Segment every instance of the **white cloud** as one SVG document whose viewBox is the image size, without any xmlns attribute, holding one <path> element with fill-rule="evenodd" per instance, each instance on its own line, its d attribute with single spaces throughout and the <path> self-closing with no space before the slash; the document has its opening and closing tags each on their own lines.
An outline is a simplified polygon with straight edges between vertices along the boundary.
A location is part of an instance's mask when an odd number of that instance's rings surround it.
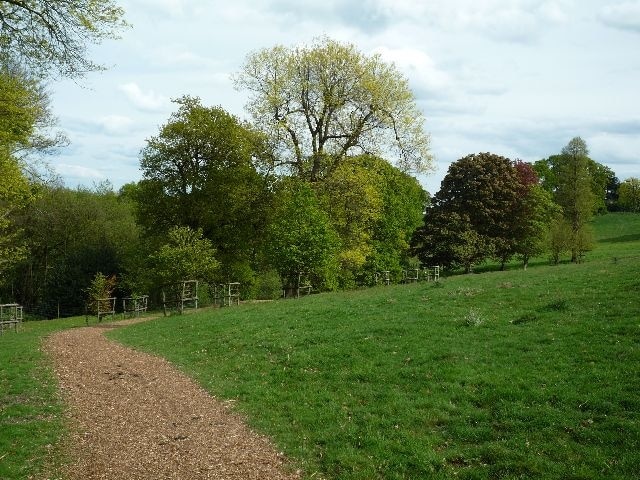
<svg viewBox="0 0 640 480">
<path fill-rule="evenodd" d="M 632 2 L 626 2 L 607 6 L 601 9 L 599 15 L 599 19 L 606 25 L 613 28 L 632 31 L 640 33 L 640 1 L 634 1 Z"/>
<path fill-rule="evenodd" d="M 405 48 L 400 48 L 378 47 L 375 51 L 387 62 L 392 62 L 411 79 L 412 86 L 421 87 L 431 90 L 445 88 L 450 81 L 449 76 L 443 71 L 438 68 L 433 60 L 428 54 L 421 50 L 409 47 Z"/>
<path fill-rule="evenodd" d="M 144 11 L 154 14 L 167 14 L 173 17 L 180 17 L 184 15 L 185 11 L 185 4 L 188 3 L 184 0 L 137 0 L 137 3 L 140 3 L 146 6 Z M 125 3 L 125 10 L 130 10 Z"/>
<path fill-rule="evenodd" d="M 116 115 L 109 115 L 102 117 L 98 120 L 98 124 L 108 133 L 115 134 L 124 133 L 129 131 L 134 122 L 132 119 L 126 116 Z"/>
<path fill-rule="evenodd" d="M 168 102 L 167 98 L 150 90 L 148 91 L 144 91 L 134 82 L 119 85 L 119 89 L 124 92 L 128 99 L 139 109 L 147 111 L 159 111 L 164 109 Z"/>
</svg>

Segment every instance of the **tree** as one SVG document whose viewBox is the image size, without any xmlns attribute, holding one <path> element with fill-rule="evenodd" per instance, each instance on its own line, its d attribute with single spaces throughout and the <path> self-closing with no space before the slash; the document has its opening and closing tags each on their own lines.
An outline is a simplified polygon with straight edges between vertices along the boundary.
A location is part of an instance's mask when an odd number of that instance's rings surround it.
<svg viewBox="0 0 640 480">
<path fill-rule="evenodd" d="M 622 210 L 633 212 L 640 212 L 640 179 L 634 177 L 630 177 L 621 183 L 618 190 L 618 204 Z"/>
<path fill-rule="evenodd" d="M 249 280 L 240 274 L 248 270 L 262 242 L 266 212 L 270 199 L 269 178 L 259 173 L 255 165 L 265 152 L 262 137 L 220 107 L 204 107 L 198 98 L 184 96 L 174 101 L 179 107 L 161 128 L 159 134 L 149 139 L 141 154 L 142 181 L 131 191 L 138 204 L 138 219 L 148 233 L 162 237 L 172 226 L 185 226 L 195 230 L 201 229 L 205 237 L 212 241 L 222 265 L 222 274 L 243 282 Z"/>
<path fill-rule="evenodd" d="M 571 226 L 564 218 L 561 213 L 554 218 L 549 231 L 549 249 L 551 256 L 551 261 L 556 265 L 560 262 L 560 256 L 571 249 L 571 239 L 572 233 Z"/>
<path fill-rule="evenodd" d="M 575 137 L 563 148 L 556 168 L 557 174 L 557 185 L 554 196 L 555 202 L 562 208 L 564 217 L 571 229 L 572 234 L 571 257 L 571 262 L 578 262 L 583 246 L 590 243 L 585 238 L 589 236 L 585 229 L 586 224 L 591 219 L 594 206 L 594 195 L 592 189 L 592 179 L 588 167 L 589 160 L 587 144 L 579 137 Z"/>
<path fill-rule="evenodd" d="M 376 157 L 365 156 L 363 159 L 365 168 L 375 170 L 381 179 L 377 185 L 382 197 L 382 210 L 380 218 L 375 222 L 372 231 L 373 252 L 368 258 L 363 273 L 365 277 L 371 278 L 376 271 L 385 270 L 399 274 L 402 268 L 406 268 L 413 254 L 410 248 L 410 243 L 413 233 L 422 223 L 425 207 L 429 202 L 429 196 L 416 179 L 381 159 Z M 361 283 L 367 280 L 363 278 Z"/>
<path fill-rule="evenodd" d="M 432 157 L 429 150 L 430 139 L 423 129 L 424 120 L 405 79 L 392 64 L 385 63 L 379 55 L 365 56 L 352 45 L 322 38 L 310 47 L 288 48 L 281 46 L 261 50 L 249 55 L 241 71 L 235 78 L 236 86 L 250 91 L 252 95 L 247 107 L 256 125 L 266 133 L 279 154 L 277 165 L 288 167 L 299 178 L 314 182 L 327 175 L 340 164 L 346 156 L 361 153 L 378 154 L 393 148 L 399 156 L 398 165 L 404 170 L 422 172 L 432 168 Z"/>
<path fill-rule="evenodd" d="M 465 273 L 470 273 L 474 265 L 481 263 L 492 254 L 493 246 L 487 237 L 479 234 L 474 228 L 468 216 L 463 212 L 449 210 L 436 205 L 427 208 L 424 218 L 424 225 L 417 229 L 412 239 L 412 245 L 413 251 L 424 265 L 438 265 L 448 268 L 463 268 Z"/>
<path fill-rule="evenodd" d="M 526 268 L 529 258 L 544 249 L 544 238 L 554 210 L 549 194 L 538 186 L 538 178 L 531 165 L 521 161 L 512 162 L 507 158 L 489 153 L 467 155 L 452 164 L 424 217 L 424 225 L 417 230 L 412 240 L 413 250 L 424 264 L 462 267 L 468 273 L 472 266 L 492 257 L 501 262 L 501 270 L 514 254 L 520 255 Z"/>
<path fill-rule="evenodd" d="M 8 274 L 16 299 L 33 313 L 45 317 L 57 316 L 58 303 L 63 316 L 83 313 L 82 293 L 97 271 L 107 276 L 117 275 L 119 279 L 131 278 L 138 274 L 137 263 L 147 255 L 141 251 L 139 229 L 136 224 L 132 202 L 115 194 L 106 182 L 93 189 L 82 188 L 70 189 L 59 186 L 39 186 L 34 199 L 14 216 L 15 227 L 19 233 L 16 243 L 24 246 L 26 254 Z M 126 287 L 121 283 L 120 288 Z"/>
<path fill-rule="evenodd" d="M 23 244 L 19 239 L 20 230 L 16 227 L 12 217 L 31 200 L 32 194 L 29 184 L 16 163 L 8 154 L 4 148 L 0 147 L 0 267 L 0 287 L 8 278 L 8 271 L 27 254 Z"/>
<path fill-rule="evenodd" d="M 549 229 L 560 210 L 553 201 L 550 193 L 537 184 L 532 184 L 523 194 L 519 210 L 517 213 L 519 220 L 515 226 L 517 241 L 515 251 L 522 260 L 524 269 L 526 269 L 531 258 L 546 251 L 549 246 Z"/>
<path fill-rule="evenodd" d="M 548 246 L 548 230 L 559 209 L 553 201 L 551 194 L 540 185 L 539 179 L 533 166 L 529 163 L 517 160 L 513 163 L 520 183 L 518 197 L 519 199 L 511 213 L 512 217 L 512 226 L 515 242 L 515 253 L 522 259 L 524 269 L 526 269 L 530 258 L 544 252 Z"/>
<path fill-rule="evenodd" d="M 487 257 L 494 256 L 500 260 L 503 265 L 514 254 L 517 240 L 513 227 L 514 223 L 513 215 L 521 195 L 521 184 L 517 171 L 508 158 L 489 153 L 469 155 L 453 163 L 442 182 L 440 191 L 436 194 L 434 202 L 437 207 L 468 217 L 472 229 L 483 239 L 482 243 L 491 247 L 487 249 Z"/>
<path fill-rule="evenodd" d="M 401 171 L 381 158 L 368 155 L 347 158 L 321 182 L 315 182 L 314 187 L 323 209 L 328 215 L 333 227 L 340 237 L 341 248 L 338 257 L 340 265 L 340 285 L 344 288 L 370 283 L 376 271 L 387 270 L 400 273 L 402 262 L 406 259 L 410 238 L 414 230 L 420 225 L 424 206 L 426 202 L 426 194 L 416 179 Z"/>
<path fill-rule="evenodd" d="M 161 246 L 159 250 L 151 256 L 151 260 L 159 286 L 173 285 L 184 280 L 198 280 L 213 283 L 220 264 L 215 258 L 216 250 L 208 239 L 204 238 L 201 230 L 193 230 L 188 227 L 174 227 L 168 233 L 168 243 Z"/>
<path fill-rule="evenodd" d="M 116 287 L 116 283 L 117 283 L 115 275 L 107 277 L 98 271 L 92 280 L 89 286 L 85 290 L 87 297 L 87 308 L 88 312 L 95 315 L 99 314 L 101 309 L 100 307 L 105 305 L 105 299 L 111 298 Z"/>
<path fill-rule="evenodd" d="M 339 239 L 327 216 L 322 210 L 312 188 L 306 183 L 295 179 L 287 178 L 279 185 L 270 221 L 267 228 L 267 245 L 266 250 L 269 260 L 279 273 L 284 284 L 290 288 L 295 288 L 301 276 L 313 282 L 317 288 L 334 289 L 337 266 L 335 260 L 339 245 Z"/>
<path fill-rule="evenodd" d="M 56 122 L 51 112 L 49 95 L 41 80 L 18 68 L 0 64 L 0 144 L 5 149 L 5 153 L 11 156 L 25 173 L 31 177 L 37 179 L 37 173 L 27 161 L 32 159 L 34 154 L 40 155 L 52 153 L 58 148 L 67 144 L 68 140 L 61 132 L 51 132 Z"/>
<path fill-rule="evenodd" d="M 0 0 L 0 63 L 12 63 L 22 65 L 34 74 L 41 76 L 55 74 L 69 78 L 78 78 L 89 72 L 103 69 L 87 58 L 87 46 L 93 44 L 99 44 L 103 39 L 117 38 L 117 32 L 127 26 L 123 19 L 124 11 L 112 0 Z"/>
<path fill-rule="evenodd" d="M 593 199 L 592 214 L 603 214 L 610 210 L 614 209 L 617 199 L 616 195 L 619 181 L 612 170 L 608 167 L 588 157 L 588 151 L 586 156 L 586 167 L 591 179 L 591 191 L 593 195 Z M 566 162 L 566 157 L 562 154 L 558 155 L 553 155 L 547 158 L 535 162 L 533 167 L 540 180 L 541 185 L 549 192 L 555 195 L 562 175 L 562 167 Z M 578 137 L 575 138 L 581 142 L 586 152 L 586 143 Z"/>
</svg>

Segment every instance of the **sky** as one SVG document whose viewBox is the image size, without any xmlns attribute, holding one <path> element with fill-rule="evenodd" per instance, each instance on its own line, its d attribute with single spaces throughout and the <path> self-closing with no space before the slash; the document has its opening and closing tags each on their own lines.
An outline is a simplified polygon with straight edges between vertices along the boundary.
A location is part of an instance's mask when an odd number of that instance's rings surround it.
<svg viewBox="0 0 640 480">
<path fill-rule="evenodd" d="M 109 180 L 116 189 L 128 182 L 140 180 L 139 152 L 177 108 L 170 100 L 187 94 L 200 97 L 204 105 L 221 107 L 240 118 L 249 119 L 244 109 L 249 93 L 235 90 L 230 76 L 238 72 L 248 53 L 277 45 L 292 46 L 307 44 L 322 36 L 353 44 L 366 55 L 379 54 L 404 74 L 425 117 L 435 161 L 435 172 L 418 178 L 430 194 L 436 194 L 451 162 L 472 153 L 487 152 L 532 162 L 559 152 L 573 137 L 580 136 L 587 142 L 591 158 L 610 167 L 621 180 L 640 176 L 640 0 L 353 0 L 120 0 L 131 27 L 122 33 L 121 39 L 90 48 L 89 58 L 108 67 L 105 72 L 89 74 L 84 80 L 51 82 L 52 108 L 71 144 L 48 161 L 69 187 L 90 186 Z"/>
</svg>

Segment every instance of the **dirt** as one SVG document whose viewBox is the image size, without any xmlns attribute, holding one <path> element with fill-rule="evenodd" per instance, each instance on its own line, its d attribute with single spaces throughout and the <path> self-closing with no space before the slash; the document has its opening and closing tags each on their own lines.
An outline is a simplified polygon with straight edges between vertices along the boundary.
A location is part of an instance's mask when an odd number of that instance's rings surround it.
<svg viewBox="0 0 640 480">
<path fill-rule="evenodd" d="M 294 472 L 286 458 L 267 439 L 250 430 L 228 403 L 213 397 L 165 360 L 127 348 L 107 339 L 103 334 L 106 328 L 98 326 L 61 331 L 46 339 L 45 348 L 54 360 L 54 366 L 68 411 L 70 430 L 67 453 L 72 460 L 63 473 L 67 479 L 284 479 L 300 479 L 300 472 Z"/>
</svg>

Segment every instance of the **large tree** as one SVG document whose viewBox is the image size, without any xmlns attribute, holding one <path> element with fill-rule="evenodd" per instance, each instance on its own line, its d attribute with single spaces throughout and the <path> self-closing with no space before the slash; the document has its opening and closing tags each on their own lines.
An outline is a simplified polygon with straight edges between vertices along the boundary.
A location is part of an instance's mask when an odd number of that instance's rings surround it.
<svg viewBox="0 0 640 480">
<path fill-rule="evenodd" d="M 489 153 L 482 153 L 467 156 L 453 163 L 442 182 L 440 191 L 435 195 L 432 206 L 427 209 L 423 226 L 415 234 L 413 240 L 414 249 L 423 263 L 462 267 L 468 272 L 472 267 L 490 257 L 497 258 L 503 269 L 507 260 L 515 254 L 521 255 L 526 265 L 529 257 L 540 252 L 545 226 L 549 224 L 552 211 L 549 195 L 539 189 L 536 176 L 531 166 L 521 161 L 513 162 L 504 157 Z"/>
<path fill-rule="evenodd" d="M 38 176 L 38 172 L 35 167 L 38 159 L 47 154 L 56 152 L 57 148 L 67 145 L 68 140 L 62 133 L 54 131 L 56 120 L 50 109 L 50 96 L 42 80 L 30 74 L 26 70 L 7 65 L 0 65 L 0 145 L 14 160 L 28 177 L 34 178 Z"/>
<path fill-rule="evenodd" d="M 123 20 L 124 11 L 112 0 L 0 0 L 0 62 L 20 64 L 34 74 L 46 76 L 54 75 L 77 79 L 88 72 L 103 69 L 88 58 L 87 49 L 89 45 L 98 44 L 104 39 L 116 38 L 118 32 L 127 25 Z"/>
<path fill-rule="evenodd" d="M 131 191 L 138 204 L 138 219 L 148 233 L 161 236 L 174 226 L 185 226 L 195 230 L 201 229 L 205 237 L 211 240 L 222 264 L 221 271 L 222 276 L 245 282 L 247 278 L 238 278 L 239 271 L 247 271 L 247 262 L 252 263 L 261 240 L 269 198 L 268 179 L 259 173 L 255 165 L 264 152 L 262 137 L 221 108 L 203 106 L 198 98 L 185 96 L 174 101 L 179 108 L 160 129 L 159 134 L 149 139 L 141 154 L 142 181 Z"/>
<path fill-rule="evenodd" d="M 406 79 L 394 66 L 383 61 L 379 55 L 366 56 L 350 44 L 344 44 L 325 38 L 308 47 L 288 48 L 281 46 L 261 50 L 249 55 L 241 71 L 235 79 L 237 87 L 249 90 L 251 96 L 248 107 L 256 125 L 266 132 L 279 154 L 277 165 L 285 166 L 298 177 L 310 181 L 317 181 L 335 169 L 346 156 L 362 153 L 382 153 L 395 149 L 398 159 L 398 166 L 404 170 L 423 172 L 432 167 L 429 136 L 424 132 L 424 118 L 417 106 Z"/>
</svg>

